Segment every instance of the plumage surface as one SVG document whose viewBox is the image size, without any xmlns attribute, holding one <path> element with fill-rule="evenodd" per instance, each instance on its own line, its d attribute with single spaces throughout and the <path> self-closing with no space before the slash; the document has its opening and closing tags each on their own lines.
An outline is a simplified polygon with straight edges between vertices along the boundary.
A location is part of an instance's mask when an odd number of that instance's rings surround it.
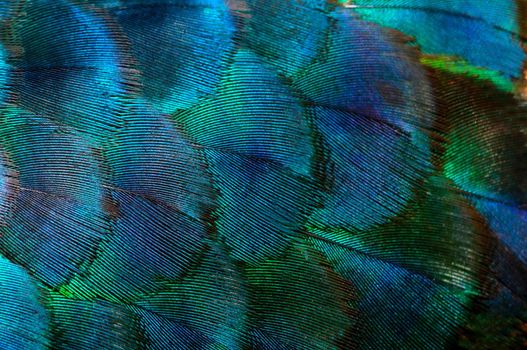
<svg viewBox="0 0 527 350">
<path fill-rule="evenodd" d="M 128 0 L 0 0 L 0 349 L 227 349 L 518 349 L 527 348 L 527 10 L 526 0 Z"/>
</svg>

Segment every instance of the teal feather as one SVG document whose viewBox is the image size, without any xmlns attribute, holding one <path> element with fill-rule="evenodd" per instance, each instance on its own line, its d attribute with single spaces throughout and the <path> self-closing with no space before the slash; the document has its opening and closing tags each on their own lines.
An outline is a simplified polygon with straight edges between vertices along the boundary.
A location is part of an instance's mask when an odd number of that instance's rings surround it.
<svg viewBox="0 0 527 350">
<path fill-rule="evenodd" d="M 39 350 L 48 348 L 50 343 L 49 324 L 49 312 L 45 307 L 43 303 L 42 289 L 35 279 L 30 276 L 24 268 L 11 262 L 4 257 L 0 257 L 0 297 L 2 300 L 2 305 L 0 308 L 0 346 L 4 349 L 14 350 L 17 349 L 24 349 Z"/>
<path fill-rule="evenodd" d="M 526 223 L 527 165 L 526 74 L 527 1 L 521 0 L 478 1 L 398 0 L 13 0 L 0 2 L 0 349 L 294 350 L 299 349 L 523 349 L 527 345 L 527 256 Z"/>
</svg>

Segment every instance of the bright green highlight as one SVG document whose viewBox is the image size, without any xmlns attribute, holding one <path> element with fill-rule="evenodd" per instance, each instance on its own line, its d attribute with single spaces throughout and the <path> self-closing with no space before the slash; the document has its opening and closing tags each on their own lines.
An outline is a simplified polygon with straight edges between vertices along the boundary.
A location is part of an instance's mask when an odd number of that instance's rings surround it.
<svg viewBox="0 0 527 350">
<path fill-rule="evenodd" d="M 470 76 L 478 80 L 483 80 L 492 82 L 497 88 L 506 92 L 512 92 L 514 88 L 513 83 L 499 72 L 494 70 L 487 69 L 480 67 L 474 66 L 463 60 L 450 56 L 425 56 L 420 59 L 420 62 L 426 66 L 456 74 L 461 74 Z"/>
</svg>

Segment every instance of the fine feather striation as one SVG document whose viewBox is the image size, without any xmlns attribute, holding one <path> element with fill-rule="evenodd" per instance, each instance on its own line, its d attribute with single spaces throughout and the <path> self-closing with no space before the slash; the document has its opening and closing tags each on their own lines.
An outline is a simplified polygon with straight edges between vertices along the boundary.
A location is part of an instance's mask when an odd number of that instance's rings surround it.
<svg viewBox="0 0 527 350">
<path fill-rule="evenodd" d="M 163 0 L 141 1 L 35 0 L 0 3 L 0 244 L 0 347 L 10 349 L 247 349 L 522 348 L 527 307 L 525 219 L 526 123 L 521 91 L 522 47 L 521 1 L 501 1 L 483 6 L 477 1 L 385 1 Z"/>
<path fill-rule="evenodd" d="M 119 24 L 130 43 L 133 55 L 137 58 L 142 75 L 143 91 L 144 96 L 158 111 L 169 114 L 191 107 L 207 96 L 213 94 L 220 82 L 221 75 L 234 45 L 234 24 L 226 5 L 223 1 L 178 1 L 126 2 L 126 7 L 112 7 L 111 14 Z"/>
<path fill-rule="evenodd" d="M 19 56 L 12 60 L 16 78 L 13 89 L 18 99 L 18 104 L 28 110 L 38 114 L 44 114 L 60 123 L 80 130 L 96 145 L 100 145 L 108 135 L 117 130 L 123 123 L 119 116 L 122 106 L 127 102 L 126 95 L 137 89 L 133 64 L 126 63 L 123 53 L 123 43 L 116 35 L 115 24 L 97 13 L 89 13 L 82 8 L 65 1 L 55 1 L 40 0 L 20 3 L 17 12 L 11 20 L 9 40 L 12 44 L 24 48 Z"/>
<path fill-rule="evenodd" d="M 4 180 L 8 185 L 8 211 L 1 229 L 2 233 L 0 244 L 3 253 L 28 269 L 47 284 L 55 286 L 65 281 L 74 273 L 78 272 L 79 265 L 93 254 L 95 247 L 105 236 L 108 228 L 102 203 L 102 195 L 101 172 L 96 158 L 87 144 L 70 129 L 61 127 L 49 120 L 19 109 L 9 109 L 3 111 L 0 135 L 5 152 L 4 159 L 9 160 L 8 171 L 4 173 Z"/>
<path fill-rule="evenodd" d="M 0 345 L 3 349 L 10 350 L 22 349 L 35 350 L 42 350 L 48 348 L 50 341 L 50 336 L 48 332 L 49 321 L 48 312 L 42 303 L 41 294 L 41 288 L 31 276 L 21 267 L 14 264 L 2 256 L 0 259 L 0 297 L 2 301 L 0 304 Z"/>
<path fill-rule="evenodd" d="M 523 17 L 518 18 L 519 10 L 517 3 L 522 1 L 508 0 L 501 0 L 490 3 L 483 3 L 477 0 L 450 1 L 436 0 L 398 0 L 394 1 L 378 0 L 360 0 L 351 2 L 354 9 L 363 19 L 402 31 L 406 34 L 415 37 L 423 52 L 433 54 L 444 54 L 464 59 L 475 66 L 484 67 L 499 72 L 508 78 L 516 78 L 520 77 L 525 56 L 522 46 L 520 27 L 518 20 L 523 21 Z M 495 54 L 501 52 L 507 55 Z"/>
</svg>

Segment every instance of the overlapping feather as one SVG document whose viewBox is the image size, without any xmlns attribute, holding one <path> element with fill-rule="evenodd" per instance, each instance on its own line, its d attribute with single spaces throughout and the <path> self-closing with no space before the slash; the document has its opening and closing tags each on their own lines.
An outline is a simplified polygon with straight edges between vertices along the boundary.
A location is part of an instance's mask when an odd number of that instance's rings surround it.
<svg viewBox="0 0 527 350">
<path fill-rule="evenodd" d="M 525 1 L 502 0 L 488 6 L 477 0 L 444 1 L 426 0 L 283 1 L 267 0 L 101 0 L 16 0 L 0 2 L 0 331 L 2 349 L 362 349 L 520 348 L 527 345 L 527 222 L 526 207 L 527 121 L 525 115 Z"/>
</svg>

